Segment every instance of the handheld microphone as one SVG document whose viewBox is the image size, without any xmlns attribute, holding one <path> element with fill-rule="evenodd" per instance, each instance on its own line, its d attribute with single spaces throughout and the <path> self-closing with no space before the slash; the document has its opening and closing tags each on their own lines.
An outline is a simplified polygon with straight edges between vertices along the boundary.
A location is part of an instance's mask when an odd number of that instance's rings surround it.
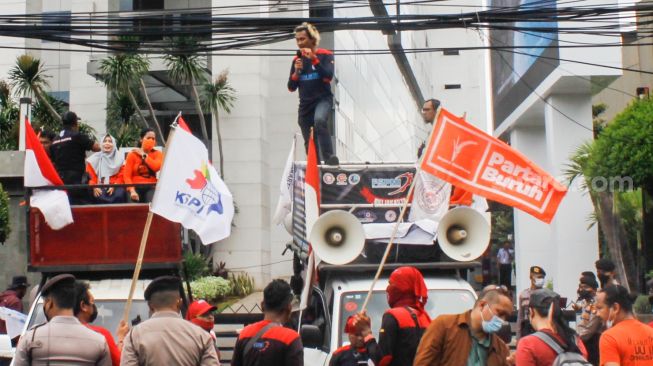
<svg viewBox="0 0 653 366">
<path fill-rule="evenodd" d="M 302 58 L 302 54 L 301 50 L 297 50 L 296 53 L 297 58 L 301 59 Z M 300 70 L 297 70 L 300 75 L 302 72 L 301 68 Z"/>
</svg>

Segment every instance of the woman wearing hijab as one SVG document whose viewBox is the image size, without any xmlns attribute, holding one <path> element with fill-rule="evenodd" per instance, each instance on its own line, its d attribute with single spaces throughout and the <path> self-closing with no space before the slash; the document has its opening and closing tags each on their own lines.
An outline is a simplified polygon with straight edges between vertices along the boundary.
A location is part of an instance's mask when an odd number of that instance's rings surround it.
<svg viewBox="0 0 653 366">
<path fill-rule="evenodd" d="M 425 330 L 429 325 L 431 320 L 424 307 L 428 299 L 428 291 L 422 274 L 415 267 L 400 267 L 393 271 L 389 279 L 389 283 L 386 290 L 388 303 L 391 308 L 384 313 L 379 334 L 379 346 L 381 350 L 382 358 L 373 360 L 376 365 L 385 366 L 412 366 L 418 345 Z M 371 334 L 369 319 L 365 313 L 357 314 L 356 326 L 360 328 L 364 338 Z"/>
<path fill-rule="evenodd" d="M 160 170 L 163 160 L 163 153 L 154 149 L 156 138 L 155 132 L 150 128 L 146 128 L 141 131 L 140 138 L 141 147 L 132 150 L 127 156 L 125 164 L 124 179 L 126 184 L 133 184 L 156 183 L 157 179 L 156 173 Z M 132 202 L 151 202 L 155 189 L 155 185 L 150 186 L 132 187 L 128 188 L 130 198 Z"/>
<path fill-rule="evenodd" d="M 93 154 L 87 159 L 86 170 L 89 177 L 88 185 L 123 184 L 123 168 L 124 158 L 117 150 L 115 138 L 108 134 L 102 138 L 101 147 L 101 151 Z M 100 203 L 116 203 L 125 202 L 125 192 L 123 188 L 117 187 L 101 188 L 95 187 L 92 193 L 96 201 Z"/>
</svg>

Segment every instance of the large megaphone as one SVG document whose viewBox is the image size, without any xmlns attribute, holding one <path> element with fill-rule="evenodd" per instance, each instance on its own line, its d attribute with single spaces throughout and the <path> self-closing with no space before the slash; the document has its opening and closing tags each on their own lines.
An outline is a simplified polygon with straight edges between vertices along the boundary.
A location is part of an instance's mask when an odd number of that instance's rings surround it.
<svg viewBox="0 0 653 366">
<path fill-rule="evenodd" d="M 437 237 L 441 250 L 449 257 L 457 261 L 471 261 L 481 256 L 485 251 L 489 244 L 490 236 L 490 226 L 488 220 L 480 213 L 472 208 L 464 207 L 457 207 L 447 212 L 440 222 L 437 231 Z"/>
<path fill-rule="evenodd" d="M 309 236 L 309 240 L 316 255 L 325 262 L 332 264 L 341 265 L 349 263 L 359 256 L 364 247 L 365 241 L 365 234 L 362 226 L 358 219 L 352 214 L 346 211 L 340 210 L 333 210 L 322 214 L 314 224 Z"/>
</svg>

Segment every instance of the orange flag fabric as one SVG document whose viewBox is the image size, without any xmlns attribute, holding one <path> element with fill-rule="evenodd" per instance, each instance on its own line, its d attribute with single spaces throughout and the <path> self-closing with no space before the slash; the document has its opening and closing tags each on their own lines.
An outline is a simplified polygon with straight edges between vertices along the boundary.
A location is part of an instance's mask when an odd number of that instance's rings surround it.
<svg viewBox="0 0 653 366">
<path fill-rule="evenodd" d="M 547 223 L 551 221 L 560 203 L 567 191 L 565 186 L 556 181 L 554 177 L 532 162 L 522 154 L 505 143 L 489 135 L 443 108 L 442 107 L 422 161 L 421 169 L 452 184 L 465 190 L 522 210 Z"/>
</svg>

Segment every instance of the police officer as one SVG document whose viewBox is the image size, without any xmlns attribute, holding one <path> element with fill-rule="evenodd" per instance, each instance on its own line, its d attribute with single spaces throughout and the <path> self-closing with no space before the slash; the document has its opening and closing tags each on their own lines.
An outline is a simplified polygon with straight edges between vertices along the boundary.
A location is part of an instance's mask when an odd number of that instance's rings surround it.
<svg viewBox="0 0 653 366">
<path fill-rule="evenodd" d="M 151 318 L 134 327 L 125 338 L 121 358 L 121 365 L 125 366 L 134 365 L 156 365 L 199 366 L 220 365 L 210 334 L 197 326 L 183 319 L 180 314 L 182 299 L 180 294 L 181 284 L 179 278 L 172 276 L 163 276 L 155 279 L 149 284 L 144 293 L 145 298 L 152 314 Z"/>
<path fill-rule="evenodd" d="M 98 142 L 91 139 L 86 135 L 79 133 L 79 119 L 74 112 L 69 111 L 64 113 L 62 117 L 63 129 L 53 141 L 50 150 L 52 160 L 58 173 L 65 184 L 81 184 L 85 168 L 86 151 L 91 150 L 95 152 L 100 151 L 100 147 Z"/>
<path fill-rule="evenodd" d="M 530 269 L 530 277 L 531 285 L 520 293 L 518 299 L 518 317 L 517 321 L 518 327 L 517 337 L 520 338 L 533 332 L 529 322 L 528 311 L 531 292 L 544 287 L 546 273 L 541 266 L 532 266 Z"/>
<path fill-rule="evenodd" d="M 111 366 L 111 359 L 107 345 L 103 336 L 85 327 L 73 314 L 73 310 L 75 303 L 74 276 L 70 274 L 60 274 L 46 282 L 41 291 L 43 299 L 43 311 L 48 322 L 34 327 L 25 333 L 20 339 L 14 360 L 14 365 L 18 366 L 33 365 L 92 365 Z"/>
</svg>

